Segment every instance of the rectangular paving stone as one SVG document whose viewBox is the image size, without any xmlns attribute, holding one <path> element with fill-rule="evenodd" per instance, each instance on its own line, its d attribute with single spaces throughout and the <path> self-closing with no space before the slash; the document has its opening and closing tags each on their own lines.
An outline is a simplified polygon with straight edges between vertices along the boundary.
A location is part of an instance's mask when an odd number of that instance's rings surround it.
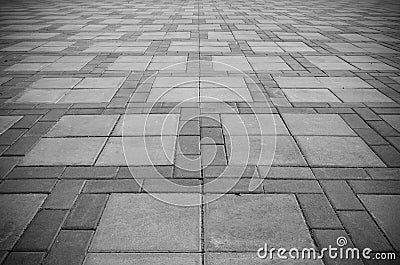
<svg viewBox="0 0 400 265">
<path fill-rule="evenodd" d="M 12 102 L 19 103 L 48 103 L 48 104 L 52 103 L 56 103 L 70 90 L 66 89 L 28 89 L 13 99 L 11 99 Z"/>
<path fill-rule="evenodd" d="M 313 173 L 310 168 L 302 167 L 272 167 L 259 165 L 258 167 L 258 171 L 261 178 L 276 179 L 315 179 L 315 177 Z"/>
<path fill-rule="evenodd" d="M 62 230 L 59 234 L 54 244 L 50 250 L 43 263 L 44 265 L 57 264 L 63 265 L 72 264 L 81 264 L 83 261 L 91 238 L 93 233 L 92 231 L 78 230 Z"/>
<path fill-rule="evenodd" d="M 283 261 L 274 254 L 272 260 L 268 258 L 266 259 L 260 259 L 256 253 L 252 252 L 207 252 L 205 255 L 206 264 L 211 265 L 220 265 L 228 263 L 234 265 L 246 264 L 259 265 L 265 264 L 267 262 L 271 264 L 278 264 Z M 316 264 L 323 265 L 322 261 L 320 260 L 310 259 L 312 260 L 307 260 L 307 264 L 316 265 Z M 303 263 L 303 261 L 296 259 L 292 259 L 289 258 L 287 263 L 294 264 L 294 265 Z"/>
<path fill-rule="evenodd" d="M 54 137 L 77 136 L 108 136 L 111 132 L 118 118 L 118 115 L 64 115 L 46 135 L 46 137 Z"/>
<path fill-rule="evenodd" d="M 288 135 L 288 131 L 282 120 L 280 116 L 275 114 L 237 114 L 239 115 L 231 114 L 221 114 L 221 121 L 224 128 L 224 134 L 233 135 Z"/>
<path fill-rule="evenodd" d="M 0 250 L 11 250 L 16 242 L 32 219 L 45 199 L 47 195 L 37 194 L 12 194 L 6 195 L 0 194 L 0 211 L 2 218 L 0 218 L 0 227 L 2 227 L 1 231 Z"/>
<path fill-rule="evenodd" d="M 369 175 L 367 174 L 365 170 L 358 168 L 313 168 L 312 170 L 315 175 L 317 179 L 322 179 L 320 180 L 327 179 L 370 179 Z"/>
<path fill-rule="evenodd" d="M 316 167 L 321 166 L 355 167 L 384 167 L 385 165 L 361 139 L 357 137 L 347 137 L 325 136 L 298 136 L 296 138 L 299 144 L 300 149 L 303 151 L 309 164 Z"/>
<path fill-rule="evenodd" d="M 105 89 L 118 88 L 121 86 L 125 79 L 124 77 L 88 77 L 83 79 L 74 87 L 77 88 L 82 88 L 80 89 L 87 88 L 103 88 Z"/>
<path fill-rule="evenodd" d="M 117 265 L 128 264 L 140 264 L 147 265 L 164 263 L 165 264 L 188 265 L 201 265 L 201 258 L 200 254 L 190 253 L 157 253 L 153 254 L 125 253 L 89 253 L 85 260 L 84 265 L 100 265 L 113 264 Z"/>
<path fill-rule="evenodd" d="M 342 180 L 321 180 L 320 183 L 330 201 L 335 209 L 342 210 L 362 210 L 364 209 L 360 202 L 346 182 Z"/>
<path fill-rule="evenodd" d="M 340 102 L 340 101 L 332 92 L 327 89 L 282 89 L 282 91 L 286 96 L 290 102 Z"/>
<path fill-rule="evenodd" d="M 355 246 L 361 249 L 368 247 L 376 251 L 388 251 L 393 250 L 386 238 L 382 234 L 379 229 L 370 216 L 366 211 L 340 211 L 338 214 L 345 228 L 348 232 Z"/>
<path fill-rule="evenodd" d="M 16 167 L 5 177 L 8 179 L 28 179 L 33 178 L 37 179 L 42 178 L 52 178 L 56 179 L 60 177 L 65 168 L 61 167 Z"/>
<path fill-rule="evenodd" d="M 400 194 L 400 185 L 397 181 L 389 180 L 384 181 L 360 180 L 352 180 L 354 181 L 349 181 L 349 185 L 351 186 L 355 193 L 360 194 Z"/>
<path fill-rule="evenodd" d="M 61 178 L 68 179 L 109 179 L 114 178 L 117 174 L 118 167 L 67 167 L 63 173 L 61 177 Z"/>
<path fill-rule="evenodd" d="M 0 116 L 0 135 L 4 133 L 4 132 L 12 126 L 22 118 L 22 116 Z"/>
<path fill-rule="evenodd" d="M 110 89 L 77 89 L 69 90 L 57 103 L 63 104 L 66 103 L 101 103 L 106 103 L 110 102 L 116 91 L 116 89 L 112 88 Z"/>
<path fill-rule="evenodd" d="M 289 129 L 293 135 L 351 135 L 356 135 L 352 129 L 345 123 L 339 115 L 335 114 L 283 114 L 283 118 L 288 126 Z"/>
<path fill-rule="evenodd" d="M 255 136 L 230 136 L 228 140 L 226 140 L 228 153 L 228 165 L 264 165 L 285 166 L 305 166 L 306 163 L 297 146 L 293 139 L 289 136 L 261 136 L 263 137 Z"/>
<path fill-rule="evenodd" d="M 85 184 L 85 186 L 82 192 L 85 193 L 102 193 L 131 192 L 131 193 L 140 191 L 142 184 L 142 182 L 138 179 L 119 179 L 117 180 L 87 180 Z"/>
<path fill-rule="evenodd" d="M 303 211 L 308 225 L 312 228 L 325 228 L 323 229 L 332 228 L 342 228 L 341 224 L 335 213 L 335 212 L 327 199 L 324 194 L 298 194 L 297 197 L 299 201 L 301 207 Z"/>
<path fill-rule="evenodd" d="M 13 180 L 7 180 L 3 181 L 0 185 L 0 193 L 50 193 L 56 183 L 56 179 L 17 179 Z"/>
<path fill-rule="evenodd" d="M 60 180 L 56 185 L 47 199 L 43 206 L 44 208 L 49 209 L 70 209 L 74 203 L 75 200 L 78 195 L 83 187 L 85 181 L 81 180 Z"/>
<path fill-rule="evenodd" d="M 391 99 L 375 89 L 347 89 L 343 90 L 333 90 L 333 93 L 340 99 L 344 102 L 394 102 Z"/>
<path fill-rule="evenodd" d="M 360 198 L 363 202 L 367 209 L 375 220 L 394 246 L 397 251 L 399 250 L 400 246 L 400 238 L 399 233 L 396 232 L 400 230 L 399 223 L 395 214 L 399 212 L 399 206 L 398 202 L 399 196 L 393 195 L 360 195 Z"/>
<path fill-rule="evenodd" d="M 14 250 L 21 251 L 47 251 L 50 247 L 59 231 L 64 220 L 67 214 L 67 211 L 61 210 L 42 210 L 38 212 L 21 237 L 14 248 Z"/>
<path fill-rule="evenodd" d="M 179 207 L 166 204 L 157 200 L 146 194 L 112 194 L 109 200 L 91 245 L 90 251 L 190 251 L 195 252 L 200 250 L 200 211 L 199 207 Z M 176 198 L 180 201 L 188 200 L 199 202 L 199 196 L 194 194 L 169 194 L 165 197 L 172 199 Z"/>
<path fill-rule="evenodd" d="M 73 229 L 95 229 L 100 219 L 101 215 L 106 203 L 108 196 L 107 194 L 81 194 L 77 200 L 76 205 L 72 209 L 62 228 Z"/>
<path fill-rule="evenodd" d="M 69 89 L 74 87 L 81 79 L 81 78 L 56 77 L 52 77 L 50 78 L 44 77 L 32 83 L 31 86 L 32 88 L 43 89 L 57 89 L 55 88 L 64 89 Z"/>
<path fill-rule="evenodd" d="M 289 180 L 267 179 L 263 181 L 263 186 L 265 194 L 266 193 L 289 193 L 287 194 L 296 193 L 321 193 L 323 192 L 319 185 L 317 181 L 313 180 Z"/>
<path fill-rule="evenodd" d="M 176 136 L 163 136 L 145 137 L 139 136 L 141 137 L 111 137 L 101 153 L 96 163 L 97 166 L 135 166 L 172 165 L 175 152 Z"/>
<path fill-rule="evenodd" d="M 122 116 L 113 132 L 113 136 L 143 136 L 166 135 L 177 135 L 178 128 L 179 114 L 127 114 Z"/>
<path fill-rule="evenodd" d="M 6 265 L 11 265 L 15 264 L 26 265 L 30 264 L 31 265 L 39 265 L 44 258 L 45 254 L 44 252 L 11 252 L 7 257 L 4 262 L 3 264 Z"/>
<path fill-rule="evenodd" d="M 253 195 L 252 194 L 239 196 L 233 195 L 226 195 L 219 199 L 211 203 L 206 205 L 204 221 L 205 241 L 205 247 L 206 251 L 253 251 L 266 243 L 265 240 L 268 239 L 268 244 L 277 245 L 284 247 L 292 245 L 296 245 L 300 249 L 313 246 L 313 244 L 298 205 L 293 195 Z"/>
<path fill-rule="evenodd" d="M 97 138 L 42 138 L 35 146 L 25 157 L 23 161 L 23 165 L 92 165 L 100 152 L 104 144 L 106 139 L 101 137 Z"/>
</svg>

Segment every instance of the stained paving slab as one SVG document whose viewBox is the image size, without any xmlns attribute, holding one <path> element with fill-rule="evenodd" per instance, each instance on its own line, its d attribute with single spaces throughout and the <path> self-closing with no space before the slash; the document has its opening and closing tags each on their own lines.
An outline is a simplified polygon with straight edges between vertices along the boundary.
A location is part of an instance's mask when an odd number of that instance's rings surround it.
<svg viewBox="0 0 400 265">
<path fill-rule="evenodd" d="M 257 258 L 257 250 L 267 244 L 271 247 L 299 248 L 337 246 L 337 237 L 345 237 L 348 246 L 398 253 L 399 247 L 400 141 L 400 64 L 399 3 L 392 0 L 377 3 L 369 1 L 235 1 L 220 0 L 104 1 L 22 1 L 2 1 L 0 16 L 0 264 L 117 264 L 188 264 L 193 265 L 256 264 L 382 264 L 376 260 L 333 260 L 326 257 L 319 260 L 281 260 L 275 253 L 273 261 Z"/>
</svg>

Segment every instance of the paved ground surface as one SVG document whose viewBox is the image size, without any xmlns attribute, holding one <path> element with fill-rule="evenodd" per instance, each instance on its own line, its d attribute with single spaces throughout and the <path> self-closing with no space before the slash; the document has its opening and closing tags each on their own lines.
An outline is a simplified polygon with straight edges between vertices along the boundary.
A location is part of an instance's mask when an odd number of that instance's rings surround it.
<svg viewBox="0 0 400 265">
<path fill-rule="evenodd" d="M 400 66 L 399 3 L 370 1 L 225 1 L 221 0 L 189 1 L 11 1 L 2 3 L 0 10 L 0 164 L 0 261 L 6 264 L 265 264 L 256 257 L 256 251 L 266 243 L 273 247 L 315 247 L 319 250 L 330 244 L 334 246 L 339 235 L 348 239 L 347 246 L 369 247 L 375 251 L 400 251 L 400 169 Z M 341 261 L 288 261 L 292 264 L 397 264 L 373 260 Z M 175 203 L 200 203 L 194 207 L 178 207 L 155 200 L 150 194 Z M 266 179 L 254 189 L 249 188 L 251 177 Z M 230 193 L 208 205 L 200 204 L 226 192 Z M 229 184 L 239 176 L 244 176 L 228 191 Z M 157 173 L 173 181 L 166 183 Z M 216 180 L 226 168 L 229 172 Z M 167 183 L 178 183 L 180 188 Z"/>
</svg>

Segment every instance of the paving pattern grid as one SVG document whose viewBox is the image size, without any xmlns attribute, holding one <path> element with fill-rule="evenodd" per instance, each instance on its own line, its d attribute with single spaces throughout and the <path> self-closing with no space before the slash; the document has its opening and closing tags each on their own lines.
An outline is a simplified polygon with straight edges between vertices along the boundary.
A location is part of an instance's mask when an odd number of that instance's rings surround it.
<svg viewBox="0 0 400 265">
<path fill-rule="evenodd" d="M 400 4 L 396 1 L 349 1 L 231 0 L 85 1 L 1 1 L 0 17 L 0 264 L 55 264 L 59 265 L 130 264 L 275 264 L 256 258 L 256 251 L 266 243 L 273 247 L 314 247 L 319 250 L 328 245 L 336 246 L 337 236 L 347 237 L 348 246 L 400 253 L 400 104 Z M 384 264 L 377 260 L 309 260 L 306 264 Z M 155 200 L 150 193 L 171 201 L 200 203 L 194 207 L 177 207 Z M 254 189 L 249 189 L 252 177 L 266 178 Z M 226 189 L 241 169 L 245 169 L 240 180 L 230 189 Z M 158 174 L 185 188 L 183 192 L 159 178 Z M 277 261 L 281 264 L 304 264 L 302 260 Z M 227 192 L 225 196 L 209 204 L 200 204 Z M 218 178 L 225 169 L 229 173 Z"/>
</svg>

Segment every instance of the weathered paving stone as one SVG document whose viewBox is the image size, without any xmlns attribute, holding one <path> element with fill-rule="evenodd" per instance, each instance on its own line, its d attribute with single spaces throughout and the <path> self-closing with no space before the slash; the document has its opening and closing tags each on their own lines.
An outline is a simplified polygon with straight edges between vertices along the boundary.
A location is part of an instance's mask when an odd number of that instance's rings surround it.
<svg viewBox="0 0 400 265">
<path fill-rule="evenodd" d="M 400 194 L 400 183 L 396 181 L 391 180 L 383 181 L 375 181 L 369 180 L 371 181 L 361 180 L 353 180 L 349 181 L 349 183 L 350 187 L 351 186 L 355 193 L 360 194 Z"/>
<path fill-rule="evenodd" d="M 275 254 L 273 259 L 260 259 L 254 251 L 246 253 L 228 252 L 210 252 L 206 253 L 205 257 L 206 263 L 204 264 L 211 265 L 219 265 L 228 264 L 237 265 L 244 264 L 261 265 L 266 263 L 271 264 L 282 264 L 282 259 L 279 259 Z M 286 262 L 289 264 L 301 264 L 305 261 L 298 259 L 290 259 Z M 318 260 L 311 259 L 307 260 L 307 264 L 311 264 L 312 265 L 316 264 L 323 265 L 322 261 Z"/>
<path fill-rule="evenodd" d="M 170 165 L 172 164 L 175 151 L 176 136 L 163 136 L 145 137 L 139 136 L 141 137 L 112 137 L 108 139 L 108 141 L 96 162 L 96 166 L 142 166 L 165 165 Z"/>
<path fill-rule="evenodd" d="M 41 205 L 45 199 L 46 195 L 21 194 L 5 195 L 1 194 L 0 197 L 0 209 L 2 218 L 0 220 L 1 233 L 0 250 L 11 250 L 14 245 L 26 227 L 32 219 Z"/>
<path fill-rule="evenodd" d="M 22 251 L 47 251 L 50 247 L 56 236 L 67 214 L 67 211 L 61 210 L 40 210 L 36 215 L 15 246 L 13 250 Z"/>
<path fill-rule="evenodd" d="M 110 197 L 96 233 L 89 251 L 181 251 L 190 251 L 195 252 L 200 250 L 200 211 L 199 207 L 182 207 L 169 205 L 159 201 L 146 194 L 112 194 Z M 174 197 L 179 196 L 183 201 L 188 199 L 200 201 L 199 195 L 193 194 L 170 194 L 166 196 Z"/>
<path fill-rule="evenodd" d="M 110 179 L 116 176 L 118 169 L 118 167 L 67 167 L 63 173 L 61 177 L 61 178 L 70 179 Z"/>
<path fill-rule="evenodd" d="M 386 238 L 380 233 L 379 229 L 367 212 L 363 211 L 342 211 L 338 213 L 344 227 L 349 233 L 355 246 L 362 249 L 367 247 L 372 249 L 375 251 L 388 251 L 393 250 Z"/>
<path fill-rule="evenodd" d="M 145 265 L 158 264 L 163 264 L 170 265 L 168 264 L 183 265 L 201 265 L 201 259 L 200 254 L 188 253 L 177 253 L 165 254 L 161 253 L 153 254 L 145 254 L 123 253 L 89 253 L 83 265 L 102 265 L 113 264 L 117 265 L 130 264 L 141 264 Z"/>
<path fill-rule="evenodd" d="M 0 184 L 0 193 L 50 193 L 56 183 L 56 179 L 18 179 L 16 180 L 6 180 Z"/>
<path fill-rule="evenodd" d="M 292 137 L 288 136 L 230 136 L 227 145 L 229 165 L 241 165 L 245 164 L 250 165 L 263 165 L 286 166 L 303 166 L 307 165 L 305 161 Z"/>
<path fill-rule="evenodd" d="M 107 201 L 108 195 L 104 194 L 82 194 L 78 199 L 75 207 L 71 211 L 68 217 L 63 226 L 64 228 L 73 229 L 94 229 L 96 228 L 104 207 Z"/>
<path fill-rule="evenodd" d="M 288 247 L 295 244 L 298 248 L 311 247 L 313 244 L 303 219 L 298 205 L 293 195 L 279 195 L 244 195 L 240 196 L 232 195 L 227 195 L 214 202 L 207 205 L 205 211 L 205 247 L 206 251 L 253 251 L 262 247 L 266 243 L 283 247 Z"/>
<path fill-rule="evenodd" d="M 29 153 L 25 156 L 23 164 L 26 165 L 92 165 L 105 142 L 105 138 L 42 138 Z"/>
<path fill-rule="evenodd" d="M 72 206 L 76 198 L 82 189 L 85 182 L 82 180 L 60 180 L 56 185 L 47 199 L 43 206 L 44 208 L 49 209 L 70 209 Z"/>
<path fill-rule="evenodd" d="M 13 265 L 17 264 L 22 265 L 40 265 L 46 253 L 42 252 L 11 252 L 7 257 L 4 262 L 3 264 L 6 265 Z"/>
<path fill-rule="evenodd" d="M 358 168 L 313 168 L 312 170 L 315 175 L 317 179 L 366 179 L 370 179 L 369 175 L 367 174 L 365 170 Z"/>
<path fill-rule="evenodd" d="M 297 197 L 299 201 L 301 207 L 303 211 L 308 225 L 312 228 L 321 228 L 325 229 L 334 228 L 340 228 L 342 227 L 339 220 L 336 215 L 335 212 L 326 197 L 322 194 L 298 194 Z"/>
<path fill-rule="evenodd" d="M 55 178 L 53 179 L 59 178 L 64 170 L 64 168 L 62 167 L 16 167 L 5 177 L 8 179 L 25 179 L 36 178 L 34 179 L 43 178 Z"/>
<path fill-rule="evenodd" d="M 132 179 L 120 179 L 116 180 L 89 180 L 87 181 L 83 190 L 84 193 L 102 193 L 123 192 L 139 192 L 140 190 L 141 182 L 140 180 Z"/>
<path fill-rule="evenodd" d="M 46 257 L 43 263 L 47 265 L 54 264 L 66 265 L 69 264 L 81 264 L 83 261 L 91 238 L 93 233 L 92 231 L 78 230 L 62 230 L 59 234 L 54 243 L 49 253 Z"/>
<path fill-rule="evenodd" d="M 77 136 L 108 136 L 113 128 L 118 118 L 118 115 L 67 115 L 62 117 L 52 129 L 45 135 L 48 137 L 54 137 Z"/>
<path fill-rule="evenodd" d="M 326 193 L 327 196 L 331 202 L 334 208 L 340 210 L 362 210 L 364 209 L 360 202 L 346 182 L 342 180 L 320 180 L 320 184 Z"/>
<path fill-rule="evenodd" d="M 384 232 L 394 246 L 397 251 L 400 249 L 400 237 L 398 232 L 400 228 L 397 219 L 396 215 L 400 211 L 398 202 L 399 196 L 397 195 L 360 195 L 360 198 L 363 202 L 367 209 L 378 224 Z"/>
<path fill-rule="evenodd" d="M 328 166 L 351 167 L 384 167 L 385 165 L 376 155 L 360 138 L 354 137 L 318 136 L 298 136 L 296 138 L 299 143 L 300 148 L 304 153 L 308 162 L 312 166 Z"/>
<path fill-rule="evenodd" d="M 351 128 L 341 119 L 339 115 L 335 114 L 283 114 L 284 120 L 288 125 L 289 129 L 293 135 L 348 135 L 350 136 L 355 134 Z"/>
<path fill-rule="evenodd" d="M 23 116 L 0 116 L 0 135 L 2 134 L 9 128 L 14 124 L 19 121 L 22 117 Z"/>
</svg>

